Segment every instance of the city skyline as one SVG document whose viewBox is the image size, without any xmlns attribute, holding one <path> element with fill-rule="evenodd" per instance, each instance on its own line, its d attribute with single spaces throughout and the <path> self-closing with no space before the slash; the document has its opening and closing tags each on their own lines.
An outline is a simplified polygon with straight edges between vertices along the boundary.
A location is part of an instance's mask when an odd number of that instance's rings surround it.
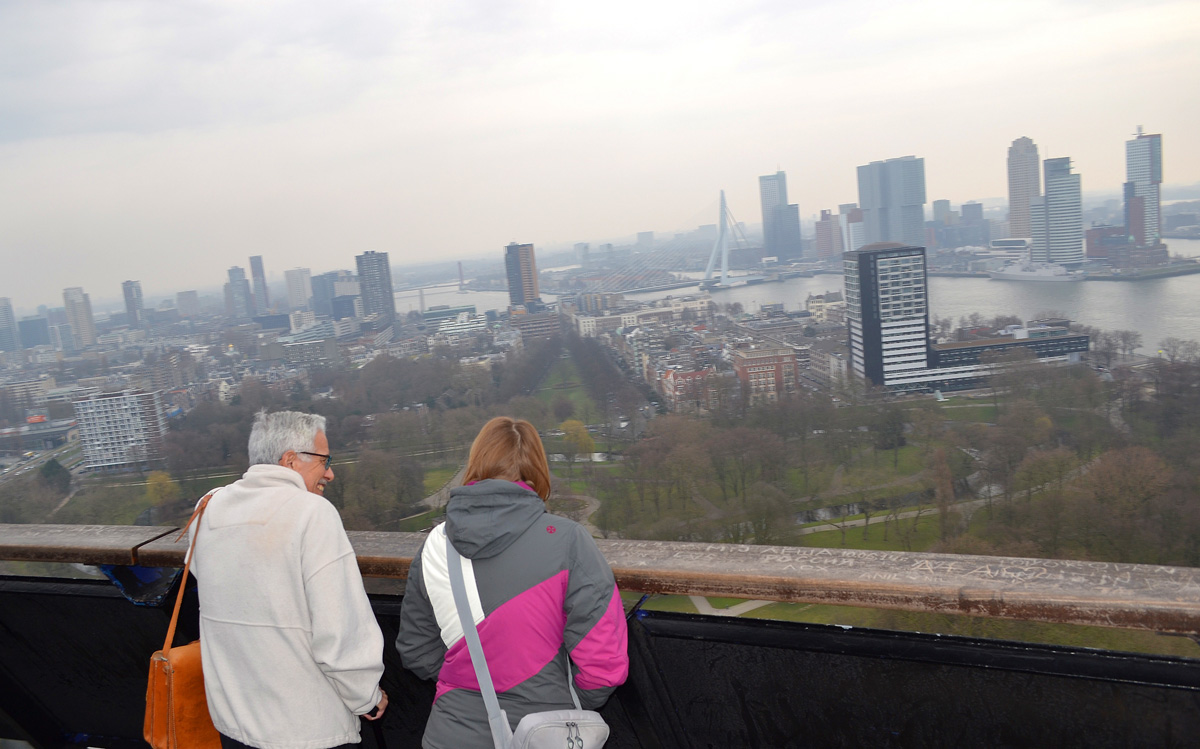
<svg viewBox="0 0 1200 749">
<path fill-rule="evenodd" d="M 1122 145 L 1140 125 L 1167 138 L 1164 186 L 1200 182 L 1200 144 L 1192 134 L 1200 85 L 1200 53 L 1191 42 L 1200 26 L 1200 9 L 1188 3 L 1030 3 L 1022 8 L 925 3 L 872 5 L 852 17 L 837 5 L 751 6 L 726 11 L 622 6 L 543 13 L 535 6 L 364 9 L 356 7 L 182 9 L 135 2 L 126 13 L 87 3 L 66 12 L 36 3 L 0 7 L 0 43 L 16 61 L 0 78 L 0 105 L 10 114 L 0 126 L 0 253 L 21 287 L 1 291 L 26 310 L 72 284 L 111 289 L 136 274 L 148 296 L 220 283 L 218 269 L 264 255 L 271 267 L 337 268 L 326 259 L 387 250 L 397 265 L 487 256 L 498 242 L 519 237 L 545 249 L 650 230 L 666 233 L 707 223 L 718 190 L 727 189 L 734 214 L 751 219 L 758 211 L 756 176 L 780 169 L 793 175 L 789 198 L 806 222 L 821 210 L 855 201 L 855 166 L 910 153 L 926 159 L 928 198 L 960 202 L 1006 196 L 1005 150 L 1016 136 L 1032 137 L 1045 157 L 1071 156 L 1086 191 L 1119 194 L 1126 179 Z M 193 278 L 197 258 L 213 262 L 212 278 Z M 827 97 L 819 117 L 807 105 L 816 89 Z"/>
</svg>

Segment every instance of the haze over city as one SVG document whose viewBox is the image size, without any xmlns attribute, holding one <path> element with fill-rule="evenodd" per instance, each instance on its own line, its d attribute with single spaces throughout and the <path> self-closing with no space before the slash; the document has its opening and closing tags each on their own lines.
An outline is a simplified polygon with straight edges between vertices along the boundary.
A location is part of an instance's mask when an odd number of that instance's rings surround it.
<svg viewBox="0 0 1200 749">
<path fill-rule="evenodd" d="M 290 267 L 341 268 L 364 250 L 387 251 L 395 265 L 493 255 L 511 239 L 547 246 L 713 223 L 716 193 L 724 188 L 739 219 L 757 221 L 757 175 L 787 169 L 791 199 L 805 218 L 856 198 L 855 166 L 909 154 L 925 158 L 929 198 L 963 201 L 1005 196 L 1005 149 L 1019 135 L 1033 137 L 1046 157 L 1070 156 L 1087 192 L 1119 192 L 1124 176 L 1124 143 L 1138 124 L 1164 136 L 1166 187 L 1200 181 L 1200 146 L 1194 136 L 1200 86 L 1200 7 L 1193 3 L 1036 2 L 977 5 L 924 1 L 902 4 L 768 3 L 729 6 L 610 4 L 589 8 L 555 8 L 536 3 L 442 5 L 418 8 L 327 5 L 6 4 L 0 8 L 0 110 L 0 253 L 14 306 L 25 310 L 60 299 L 63 287 L 85 285 L 100 297 L 116 297 L 122 279 L 139 278 L 150 297 L 223 283 L 223 269 L 261 253 L 274 276 Z"/>
</svg>

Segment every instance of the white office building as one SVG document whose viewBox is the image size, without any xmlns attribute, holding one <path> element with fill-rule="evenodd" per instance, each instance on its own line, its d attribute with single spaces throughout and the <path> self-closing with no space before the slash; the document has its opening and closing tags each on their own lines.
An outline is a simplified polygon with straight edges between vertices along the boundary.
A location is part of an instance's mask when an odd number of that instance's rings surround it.
<svg viewBox="0 0 1200 749">
<path fill-rule="evenodd" d="M 297 268 L 285 271 L 288 295 L 289 310 L 305 310 L 309 308 L 313 293 L 310 268 Z"/>
<path fill-rule="evenodd" d="M 1045 196 L 1031 200 L 1030 211 L 1032 240 L 1031 261 L 1057 264 L 1067 266 L 1076 266 L 1085 260 L 1080 175 L 1072 173 L 1070 158 L 1045 159 Z"/>
</svg>

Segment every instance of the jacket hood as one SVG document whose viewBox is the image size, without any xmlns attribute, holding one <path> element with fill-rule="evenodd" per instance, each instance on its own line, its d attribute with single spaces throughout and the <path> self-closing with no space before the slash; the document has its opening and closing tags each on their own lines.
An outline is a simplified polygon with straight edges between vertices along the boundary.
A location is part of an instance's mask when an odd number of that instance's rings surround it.
<svg viewBox="0 0 1200 749">
<path fill-rule="evenodd" d="M 515 483 L 499 479 L 487 479 L 468 486 L 453 488 L 447 507 L 446 533 L 460 554 L 469 559 L 492 557 L 502 552 L 546 512 L 543 500 L 534 492 Z"/>
</svg>

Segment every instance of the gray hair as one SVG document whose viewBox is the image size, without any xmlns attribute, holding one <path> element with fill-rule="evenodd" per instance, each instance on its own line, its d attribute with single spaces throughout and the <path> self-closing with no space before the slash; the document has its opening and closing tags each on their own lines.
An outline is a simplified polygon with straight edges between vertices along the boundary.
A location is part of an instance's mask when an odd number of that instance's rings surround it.
<svg viewBox="0 0 1200 749">
<path fill-rule="evenodd" d="M 316 435 L 325 430 L 326 420 L 324 416 L 293 411 L 285 411 L 269 413 L 265 409 L 256 413 L 248 444 L 249 463 L 253 465 L 260 464 L 276 464 L 288 450 L 299 453 L 312 450 Z M 308 456 L 300 455 L 303 460 L 311 460 Z"/>
</svg>

